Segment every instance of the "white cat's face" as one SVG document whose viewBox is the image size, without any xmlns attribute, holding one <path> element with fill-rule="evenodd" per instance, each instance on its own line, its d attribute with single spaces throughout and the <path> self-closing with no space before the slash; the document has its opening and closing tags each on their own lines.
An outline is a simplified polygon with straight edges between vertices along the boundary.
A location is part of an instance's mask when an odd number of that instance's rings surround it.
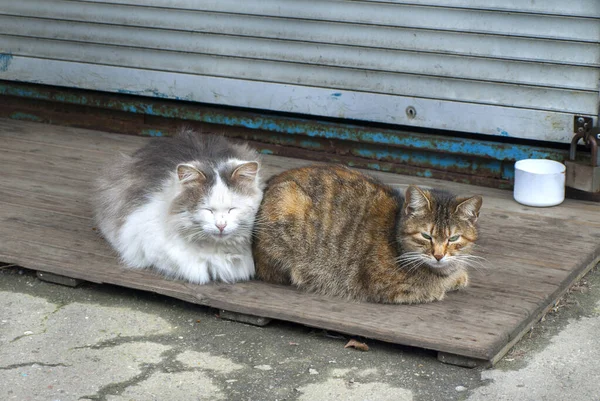
<svg viewBox="0 0 600 401">
<path fill-rule="evenodd" d="M 212 236 L 218 240 L 224 240 L 229 239 L 233 236 L 241 234 L 250 234 L 254 220 L 260 201 L 260 197 L 241 194 L 233 189 L 228 187 L 217 174 L 215 184 L 206 198 L 199 204 L 197 209 L 193 215 L 194 220 L 201 226 L 203 232 Z"/>
<path fill-rule="evenodd" d="M 174 200 L 172 210 L 177 218 L 177 225 L 182 235 L 187 238 L 194 241 L 210 240 L 217 241 L 237 242 L 249 240 L 252 232 L 255 216 L 262 198 L 262 192 L 258 175 L 258 163 L 235 160 L 231 160 L 214 168 L 203 168 L 199 165 L 192 165 L 184 164 L 177 167 L 179 194 Z"/>
</svg>

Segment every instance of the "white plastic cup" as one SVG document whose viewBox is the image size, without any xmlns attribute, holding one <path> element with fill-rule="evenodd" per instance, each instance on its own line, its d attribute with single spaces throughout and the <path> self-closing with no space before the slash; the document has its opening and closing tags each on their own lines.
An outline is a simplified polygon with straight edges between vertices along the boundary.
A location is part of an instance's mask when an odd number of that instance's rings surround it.
<svg viewBox="0 0 600 401">
<path fill-rule="evenodd" d="M 565 165 L 557 161 L 540 159 L 526 159 L 515 162 L 514 200 L 524 205 L 538 207 L 545 207 L 558 205 L 564 201 L 565 195 Z"/>
</svg>

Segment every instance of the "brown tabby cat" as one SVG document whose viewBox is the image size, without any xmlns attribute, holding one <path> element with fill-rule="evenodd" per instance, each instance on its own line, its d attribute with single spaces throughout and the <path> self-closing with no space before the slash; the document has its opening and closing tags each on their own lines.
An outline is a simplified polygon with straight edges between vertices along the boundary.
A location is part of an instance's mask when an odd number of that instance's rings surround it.
<svg viewBox="0 0 600 401">
<path fill-rule="evenodd" d="M 390 303 L 420 303 L 443 299 L 446 292 L 464 287 L 469 283 L 466 267 L 474 262 L 470 252 L 477 237 L 476 223 L 482 203 L 482 197 L 458 198 L 444 191 L 427 191 L 414 186 L 408 188 L 404 197 L 390 187 L 369 176 L 342 166 L 328 166 L 318 165 L 289 170 L 270 180 L 257 216 L 255 228 L 254 256 L 258 278 L 274 283 L 293 284 L 303 289 L 321 294 L 363 301 Z"/>
</svg>

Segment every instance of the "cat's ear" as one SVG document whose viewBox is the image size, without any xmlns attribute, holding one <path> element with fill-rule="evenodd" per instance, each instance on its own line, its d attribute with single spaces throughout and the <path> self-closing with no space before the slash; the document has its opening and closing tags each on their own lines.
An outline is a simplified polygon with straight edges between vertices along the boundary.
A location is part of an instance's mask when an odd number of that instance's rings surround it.
<svg viewBox="0 0 600 401">
<path fill-rule="evenodd" d="M 403 209 L 406 215 L 419 215 L 431 210 L 431 201 L 429 193 L 414 185 L 410 185 L 407 189 L 405 195 L 405 200 Z"/>
<path fill-rule="evenodd" d="M 237 180 L 254 180 L 258 172 L 259 168 L 259 163 L 254 161 L 250 162 L 244 163 L 238 166 L 233 172 L 231 176 L 232 180 L 236 181 Z"/>
<path fill-rule="evenodd" d="M 482 205 L 483 200 L 481 196 L 477 195 L 472 197 L 466 198 L 458 198 L 458 203 L 455 209 L 455 214 L 461 219 L 470 221 L 471 223 L 475 223 L 479 216 L 479 212 Z"/>
<path fill-rule="evenodd" d="M 177 167 L 177 174 L 180 182 L 184 184 L 194 182 L 203 182 L 206 180 L 206 176 L 201 172 L 193 166 L 189 164 L 179 164 Z"/>
</svg>

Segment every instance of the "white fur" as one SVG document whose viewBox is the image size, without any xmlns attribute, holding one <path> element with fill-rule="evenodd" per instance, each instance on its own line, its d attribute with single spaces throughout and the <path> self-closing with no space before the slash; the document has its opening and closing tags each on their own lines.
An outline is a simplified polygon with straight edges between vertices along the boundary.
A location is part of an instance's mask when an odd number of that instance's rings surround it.
<svg viewBox="0 0 600 401">
<path fill-rule="evenodd" d="M 191 212 L 173 216 L 168 212 L 172 202 L 182 189 L 183 184 L 177 179 L 177 174 L 173 174 L 171 178 L 165 182 L 163 190 L 152 195 L 147 202 L 129 215 L 122 226 L 113 234 L 104 232 L 107 238 L 120 254 L 124 263 L 131 268 L 145 268 L 153 266 L 165 275 L 201 284 L 214 280 L 232 282 L 251 279 L 255 271 L 251 248 L 252 224 L 262 197 L 262 193 L 253 197 L 240 195 L 228 189 L 219 178 L 203 202 Z M 216 224 L 225 225 L 222 234 Z"/>
</svg>

